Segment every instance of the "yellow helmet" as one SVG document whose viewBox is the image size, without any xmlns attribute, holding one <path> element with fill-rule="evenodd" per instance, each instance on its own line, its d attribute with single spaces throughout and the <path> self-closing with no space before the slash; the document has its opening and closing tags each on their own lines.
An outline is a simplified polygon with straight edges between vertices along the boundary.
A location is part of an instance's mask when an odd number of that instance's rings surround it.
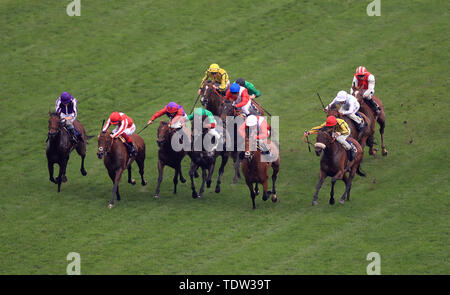
<svg viewBox="0 0 450 295">
<path fill-rule="evenodd" d="M 209 72 L 218 72 L 220 68 L 218 64 L 211 64 L 209 68 Z"/>
</svg>

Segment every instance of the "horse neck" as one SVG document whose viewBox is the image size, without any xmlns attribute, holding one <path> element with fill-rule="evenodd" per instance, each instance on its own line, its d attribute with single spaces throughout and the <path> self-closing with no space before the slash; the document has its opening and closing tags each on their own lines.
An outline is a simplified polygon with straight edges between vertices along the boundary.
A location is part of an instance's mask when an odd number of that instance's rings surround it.
<svg viewBox="0 0 450 295">
<path fill-rule="evenodd" d="M 111 147 L 107 154 L 105 155 L 104 160 L 106 164 L 108 162 L 114 164 L 114 166 L 118 165 L 120 166 L 121 159 L 122 160 L 123 160 L 123 156 L 124 154 L 126 159 L 127 155 L 127 152 L 125 147 L 122 142 L 118 139 L 117 140 L 113 139 L 113 142 Z M 123 152 L 124 150 L 125 148 L 125 153 Z M 113 167 L 116 168 L 118 167 Z"/>
<path fill-rule="evenodd" d="M 339 146 L 339 145 L 340 144 L 335 141 L 334 141 L 327 145 L 324 151 L 323 157 L 327 158 L 332 159 L 344 148 Z"/>
</svg>

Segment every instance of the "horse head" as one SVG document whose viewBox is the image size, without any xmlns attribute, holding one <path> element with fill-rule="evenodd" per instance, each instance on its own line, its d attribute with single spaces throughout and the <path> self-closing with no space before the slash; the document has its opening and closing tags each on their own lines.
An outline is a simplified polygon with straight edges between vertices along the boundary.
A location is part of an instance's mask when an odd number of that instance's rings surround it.
<svg viewBox="0 0 450 295">
<path fill-rule="evenodd" d="M 55 137 L 59 132 L 60 131 L 61 123 L 59 114 L 55 113 L 49 112 L 49 116 L 48 127 L 48 138 L 51 139 Z"/>
<path fill-rule="evenodd" d="M 327 117 L 330 116 L 335 116 L 337 118 L 342 118 L 342 114 L 339 111 L 339 109 L 336 104 L 331 105 L 328 109 L 327 113 Z"/>
<path fill-rule="evenodd" d="M 113 140 L 111 137 L 109 132 L 105 131 L 101 131 L 98 137 L 98 150 L 97 155 L 99 159 L 102 159 L 104 155 L 105 157 L 110 150 L 113 142 Z"/>
<path fill-rule="evenodd" d="M 321 155 L 322 151 L 324 151 L 333 141 L 332 137 L 330 133 L 331 132 L 331 128 L 325 127 L 319 131 L 317 135 L 316 142 L 314 145 L 316 155 L 319 156 Z"/>
<path fill-rule="evenodd" d="M 171 135 L 174 131 L 175 129 L 170 127 L 168 122 L 162 121 L 160 121 L 160 124 L 157 131 L 157 141 L 158 147 L 162 147 L 165 143 L 170 142 Z"/>
</svg>

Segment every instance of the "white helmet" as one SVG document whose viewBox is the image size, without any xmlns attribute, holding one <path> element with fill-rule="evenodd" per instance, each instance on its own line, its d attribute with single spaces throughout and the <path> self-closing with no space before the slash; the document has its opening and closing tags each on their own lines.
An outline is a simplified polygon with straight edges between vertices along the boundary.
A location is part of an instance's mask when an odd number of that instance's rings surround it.
<svg viewBox="0 0 450 295">
<path fill-rule="evenodd" d="M 257 117 L 255 115 L 251 115 L 249 116 L 248 116 L 246 120 L 246 124 L 248 127 L 255 126 L 257 123 Z"/>
<path fill-rule="evenodd" d="M 342 90 L 337 93 L 336 100 L 339 102 L 345 102 L 347 99 L 347 95 L 348 95 L 346 91 Z"/>
</svg>

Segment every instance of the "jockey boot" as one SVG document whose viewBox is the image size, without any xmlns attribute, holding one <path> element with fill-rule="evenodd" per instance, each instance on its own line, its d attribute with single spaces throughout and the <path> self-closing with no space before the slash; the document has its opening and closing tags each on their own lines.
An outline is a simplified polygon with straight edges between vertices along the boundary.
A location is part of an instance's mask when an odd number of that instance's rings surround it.
<svg viewBox="0 0 450 295">
<path fill-rule="evenodd" d="M 137 152 L 137 151 L 133 143 L 131 142 L 130 142 L 126 144 L 127 150 L 130 156 L 131 157 L 136 156 Z"/>
<path fill-rule="evenodd" d="M 367 102 L 367 103 L 376 115 L 378 115 L 379 114 L 381 109 L 376 102 L 372 99 L 369 99 L 365 101 Z"/>
<path fill-rule="evenodd" d="M 345 151 L 347 152 L 348 161 L 350 162 L 353 161 L 354 158 L 353 151 L 351 148 L 350 150 Z"/>
<path fill-rule="evenodd" d="M 68 131 L 72 142 L 75 144 L 78 142 L 78 138 L 77 133 L 73 125 L 67 124 L 66 123 L 66 128 Z"/>
</svg>

